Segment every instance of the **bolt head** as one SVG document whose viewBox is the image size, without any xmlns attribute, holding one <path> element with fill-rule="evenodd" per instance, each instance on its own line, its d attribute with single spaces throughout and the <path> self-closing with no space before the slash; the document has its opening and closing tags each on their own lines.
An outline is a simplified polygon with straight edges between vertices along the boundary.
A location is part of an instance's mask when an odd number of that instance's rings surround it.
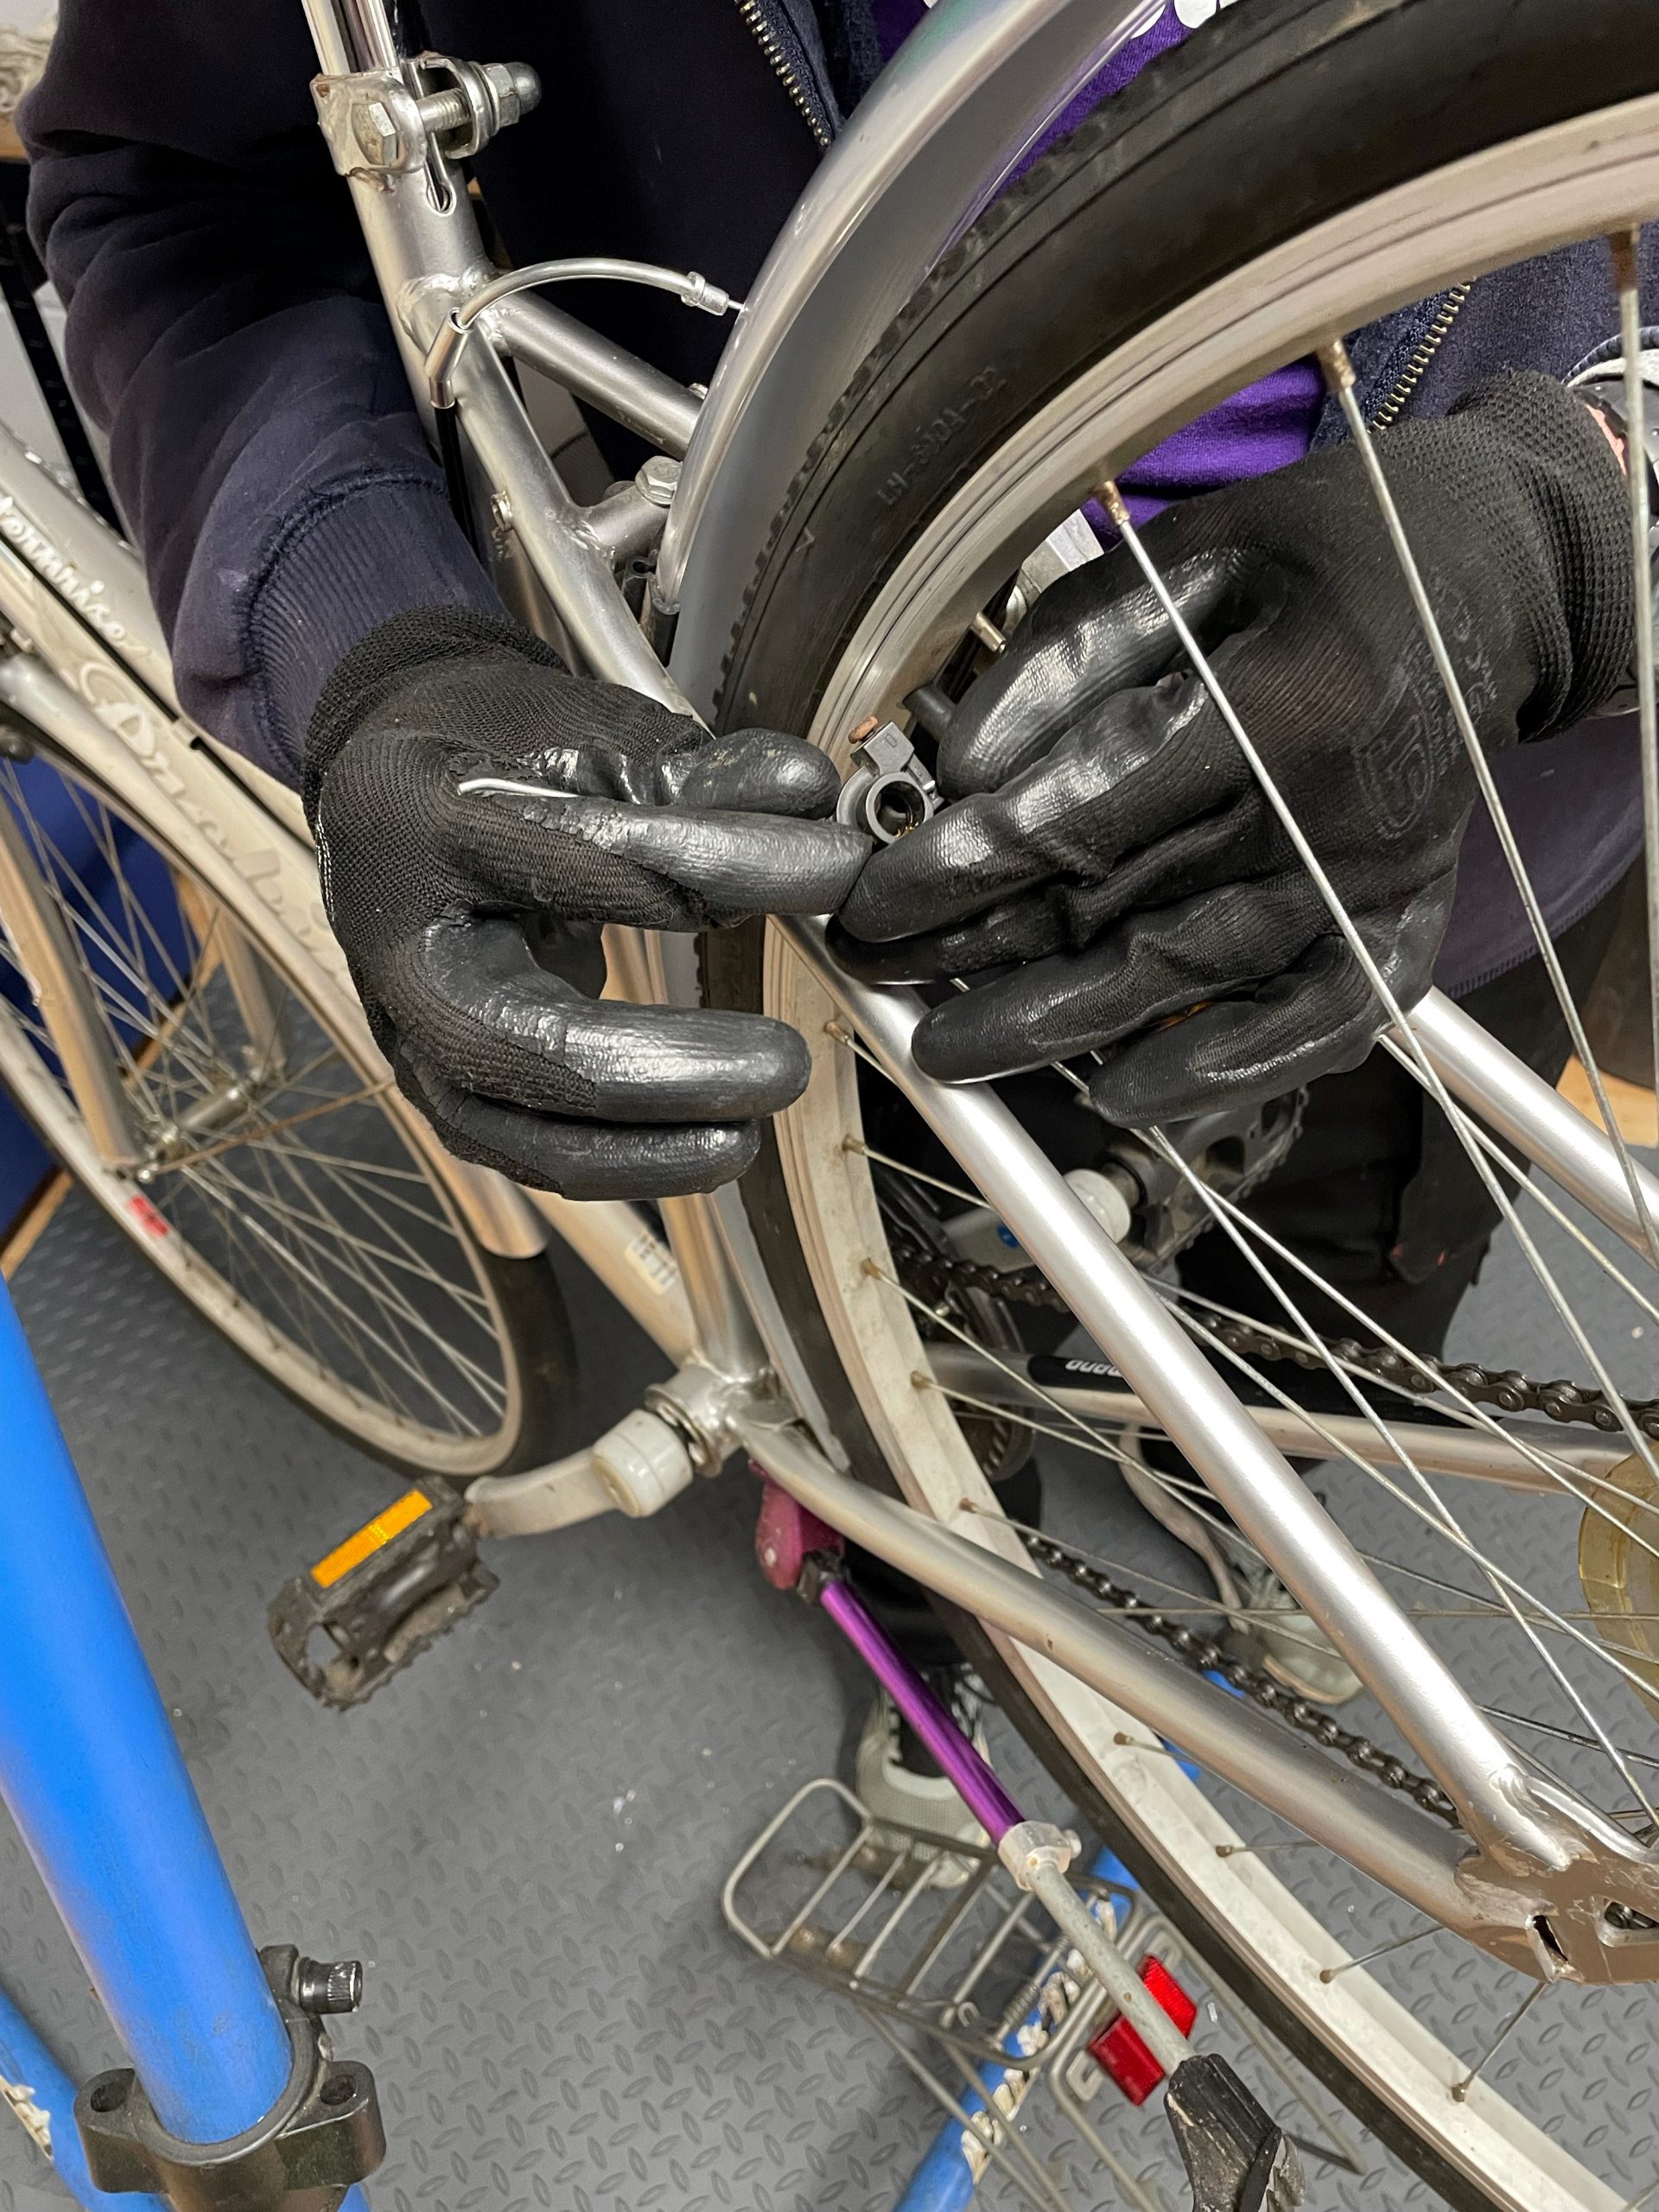
<svg viewBox="0 0 1659 2212">
<path fill-rule="evenodd" d="M 364 1976 L 359 1961 L 320 1961 L 302 1957 L 296 1958 L 290 1977 L 290 1991 L 295 2002 L 313 2015 L 340 2014 L 355 2011 L 361 2001 Z"/>
<path fill-rule="evenodd" d="M 353 135 L 361 151 L 370 162 L 379 167 L 392 167 L 399 157 L 400 142 L 396 123 L 385 101 L 369 99 L 358 108 L 353 118 Z"/>
<path fill-rule="evenodd" d="M 649 458 L 637 474 L 637 486 L 653 505 L 665 508 L 671 505 L 678 488 L 681 472 L 681 463 L 666 455 L 658 454 Z"/>
</svg>

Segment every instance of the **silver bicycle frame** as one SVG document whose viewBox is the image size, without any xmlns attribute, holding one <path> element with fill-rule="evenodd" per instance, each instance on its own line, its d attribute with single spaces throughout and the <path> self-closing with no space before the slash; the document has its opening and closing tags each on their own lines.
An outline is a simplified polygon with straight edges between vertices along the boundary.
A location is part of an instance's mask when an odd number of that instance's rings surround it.
<svg viewBox="0 0 1659 2212">
<path fill-rule="evenodd" d="M 1051 112 L 1146 13 L 1119 0 L 941 0 L 923 35 L 830 156 L 772 257 L 705 402 L 539 301 L 522 296 L 483 309 L 450 362 L 447 393 L 491 512 L 540 588 L 544 615 L 591 674 L 631 685 L 679 711 L 709 708 L 718 655 L 783 487 L 869 342 Z M 1457 1871 L 1458 1909 L 1449 1904 L 1446 1851 L 1358 1776 L 1313 1789 L 1305 1751 L 1251 1738 L 1247 1786 L 1260 1802 L 1357 1859 L 1356 1830 L 1372 1819 L 1377 1844 L 1356 1862 L 1535 1972 L 1595 1980 L 1659 1976 L 1659 1946 L 1637 1929 L 1609 1931 L 1610 1904 L 1659 1917 L 1659 1887 L 1645 1854 L 1588 1805 L 1532 1777 L 1365 1567 L 1343 1535 L 990 1089 L 945 1089 L 919 1074 L 907 1048 L 916 1011 L 905 995 L 857 987 L 834 969 L 815 927 L 790 925 L 791 941 L 1126 1378 L 1362 1676 L 1457 1807 L 1474 1847 Z M 677 1360 L 702 1376 L 704 1412 L 797 1494 L 861 1510 L 773 1297 L 735 1192 L 665 1208 L 674 1264 L 632 1208 L 533 1202 Z M 379 0 L 304 0 L 322 70 L 316 89 L 323 130 L 350 188 L 419 404 L 431 411 L 428 356 L 457 309 L 492 278 L 466 193 L 426 129 L 420 84 L 397 54 Z M 651 543 L 663 514 L 643 491 L 583 510 L 549 462 L 504 364 L 528 362 L 687 459 L 659 550 L 658 638 L 677 613 L 671 673 L 627 607 L 612 564 L 618 548 Z M 1611 1146 L 1452 1006 L 1431 999 L 1413 1025 L 1449 1087 L 1623 1232 L 1635 1225 Z M 168 696 L 152 623 L 86 512 L 0 449 L 0 532 L 39 575 L 101 579 L 74 600 L 81 620 L 161 698 Z M 1174 1681 L 1071 1604 L 1077 1670 L 1155 1727 L 1167 1724 Z M 944 1592 L 973 1604 L 961 1539 L 918 1517 L 870 1513 L 860 1538 Z M 985 1616 L 1035 1649 L 1055 1651 L 1056 1599 L 1026 1576 L 984 1585 Z M 669 939 L 612 948 L 635 966 L 635 995 L 683 1001 L 696 989 L 683 944 Z M 1181 1741 L 1223 1745 L 1240 1719 L 1233 1700 L 1183 1677 Z M 523 1217 L 524 1198 L 503 1191 L 505 1218 Z"/>
<path fill-rule="evenodd" d="M 564 634 L 587 669 L 680 709 L 709 709 L 718 655 L 782 491 L 858 359 L 1044 123 L 1100 60 L 1147 20 L 1142 0 L 944 0 L 824 162 L 762 273 L 697 418 L 659 550 L 653 608 L 658 636 L 674 634 L 670 674 L 618 590 L 598 511 L 577 507 L 546 459 L 503 363 L 515 355 L 568 372 L 588 397 L 679 441 L 685 409 L 652 402 L 652 372 L 613 350 L 604 359 L 525 296 L 477 314 L 469 344 L 454 346 L 454 311 L 488 279 L 467 196 L 406 105 L 424 80 L 399 64 L 377 0 L 305 0 L 324 74 L 316 88 L 322 128 L 351 190 L 421 401 L 432 397 L 429 359 L 441 334 L 454 416 Z M 1589 1806 L 1561 1802 L 1529 1773 L 1215 1372 L 990 1089 L 945 1089 L 920 1076 L 907 1049 L 916 1011 L 903 994 L 859 988 L 836 971 L 816 929 L 789 924 L 788 933 L 874 1052 L 1250 1537 L 1366 1682 L 1463 1815 L 1483 1881 L 1524 1879 L 1538 1970 L 1604 1974 L 1603 1911 L 1650 1888 L 1644 1858 Z M 730 1195 L 677 1204 L 668 1224 L 701 1356 L 729 1384 L 728 1421 L 770 1357 L 788 1385 L 798 1369 Z M 1547 1113 L 1515 1078 L 1520 1065 L 1483 1038 L 1480 1067 L 1466 1018 L 1434 1001 L 1425 1039 L 1473 1104 L 1503 1091 L 1506 1132 L 1555 1171 L 1573 1154 L 1573 1188 L 1625 1229 L 1630 1204 L 1617 1169 L 1585 1166 L 1611 1149 L 1586 1123 L 1566 1143 L 1559 1101 Z M 392 110 L 404 143 L 393 163 L 364 162 L 364 102 Z M 647 946 L 644 970 L 653 996 L 689 995 L 696 985 L 677 973 L 683 948 Z"/>
</svg>

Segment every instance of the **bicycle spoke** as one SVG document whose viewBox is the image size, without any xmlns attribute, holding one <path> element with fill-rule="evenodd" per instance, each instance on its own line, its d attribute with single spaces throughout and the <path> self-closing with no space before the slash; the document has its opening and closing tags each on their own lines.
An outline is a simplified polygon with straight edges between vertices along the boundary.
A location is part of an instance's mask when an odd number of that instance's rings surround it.
<svg viewBox="0 0 1659 2212">
<path fill-rule="evenodd" d="M 1615 282 L 1619 295 L 1622 347 L 1624 363 L 1624 414 L 1630 442 L 1626 460 L 1630 492 L 1632 563 L 1637 585 L 1637 667 L 1644 827 L 1644 869 L 1648 923 L 1649 1035 L 1655 1055 L 1656 1079 L 1659 1079 L 1659 684 L 1656 681 L 1654 624 L 1641 614 L 1652 595 L 1653 555 L 1650 485 L 1646 465 L 1648 398 L 1642 367 L 1643 341 L 1639 264 L 1641 233 L 1637 229 L 1611 240 Z"/>
<path fill-rule="evenodd" d="M 1540 1981 L 1531 1987 L 1489 2044 L 1483 2054 L 1465 2076 L 1452 2085 L 1450 2093 L 1453 2099 L 1464 2102 L 1480 2075 L 1535 2004 L 1548 1993 L 1553 1993 L 1557 1985 Z"/>
<path fill-rule="evenodd" d="M 1287 801 L 1244 727 L 1155 564 L 1147 554 L 1115 482 L 1101 486 L 1101 496 L 1205 690 L 1242 752 L 1256 781 L 1307 870 L 1354 958 L 1409 1053 L 1412 1071 L 1441 1109 L 1503 1221 L 1509 1225 L 1539 1283 L 1589 1363 L 1605 1397 L 1656 1484 L 1659 1486 L 1659 1461 L 1544 1261 L 1495 1173 L 1465 1128 L 1467 1118 L 1455 1104 L 1406 1021 L 1403 1012 Z"/>
<path fill-rule="evenodd" d="M 313 1294 L 321 1309 L 330 1316 L 332 1325 L 351 1340 L 359 1338 L 402 1370 L 420 1389 L 428 1393 L 459 1426 L 476 1433 L 474 1426 L 415 1363 L 406 1345 L 401 1350 L 365 1324 L 346 1300 L 266 1225 L 244 1213 L 238 1215 L 239 1225 Z M 376 1372 L 372 1363 L 365 1363 L 365 1370 L 372 1377 Z M 389 1399 L 383 1399 L 389 1410 L 397 1411 Z M 190 1180 L 200 1179 L 194 1170 Z"/>
<path fill-rule="evenodd" d="M 330 1235 L 320 1241 L 276 1196 L 275 1172 L 269 1156 L 261 1156 L 254 1166 L 267 1193 L 262 1205 L 258 1192 L 245 1184 L 222 1162 L 212 1171 L 214 1183 L 229 1192 L 244 1194 L 243 1211 L 251 1205 L 272 1218 L 257 1223 L 280 1238 L 290 1255 L 308 1255 L 318 1275 L 335 1295 L 343 1293 L 354 1320 L 353 1342 L 359 1317 L 359 1296 L 395 1340 L 409 1366 L 421 1372 L 421 1363 L 401 1325 L 401 1317 L 384 1296 L 378 1300 L 362 1265 Z"/>
<path fill-rule="evenodd" d="M 267 1124 L 257 1125 L 251 1134 L 267 1139 L 345 1107 L 371 1102 L 392 1088 L 389 1078 L 340 1098 L 322 1101 L 302 1112 Z M 154 1171 L 157 1175 L 184 1171 L 248 1145 L 248 1134 L 238 1132 L 172 1160 L 156 1161 Z"/>
<path fill-rule="evenodd" d="M 1386 1422 L 1314 1333 L 1287 1290 L 1277 1282 L 1238 1224 L 1223 1213 L 1211 1192 L 1160 1129 L 1149 1133 L 1166 1157 L 1185 1178 L 1286 1313 L 1363 1417 L 1368 1420 L 1421 1492 L 1427 1524 L 1464 1549 L 1489 1580 L 1515 1623 L 1603 1746 L 1610 1760 L 1640 1802 L 1648 1802 L 1638 1782 L 1619 1759 L 1611 1741 L 1577 1688 L 1516 1601 L 1516 1591 L 1564 1631 L 1586 1643 L 1610 1665 L 1638 1681 L 1605 1643 L 1595 1644 L 1518 1584 L 1512 1592 L 1513 1578 L 1479 1550 L 1412 1455 L 1398 1441 Z M 1339 1450 L 1336 1452 L 1409 1506 L 1404 1493 L 1377 1469 Z"/>
<path fill-rule="evenodd" d="M 311 1016 L 283 970 L 245 1007 L 223 946 L 229 911 L 65 768 L 56 771 L 67 795 L 54 817 L 32 804 L 9 762 L 0 765 L 0 803 L 12 805 L 45 896 L 57 906 L 112 1063 L 134 1102 L 150 1154 L 140 1178 L 173 1229 L 203 1264 L 196 1281 L 215 1283 L 278 1371 L 287 1359 L 372 1415 L 469 1439 L 499 1427 L 510 1401 L 494 1306 L 471 1263 L 465 1234 L 384 1102 L 385 1083 L 365 1083 Z M 12 945 L 0 936 L 0 963 L 24 986 L 0 1011 L 16 1047 L 37 1054 L 71 1114 L 78 1112 Z M 159 901 L 147 872 L 153 858 L 165 874 Z M 313 1143 L 304 1123 L 334 1118 Z M 257 939 L 249 939 L 249 961 L 263 959 Z M 271 1060 L 279 1034 L 287 1065 Z"/>
<path fill-rule="evenodd" d="M 220 1165 L 213 1179 L 230 1198 L 269 1212 L 293 1238 L 296 1246 L 317 1262 L 335 1267 L 370 1298 L 384 1325 L 396 1332 L 402 1353 L 399 1364 L 452 1412 L 457 1410 L 438 1389 L 429 1371 L 417 1363 L 414 1351 L 403 1332 L 405 1325 L 426 1342 L 498 1412 L 505 1400 L 496 1382 L 455 1346 L 448 1343 L 356 1247 L 358 1240 L 340 1236 L 333 1224 L 308 1216 L 270 1192 L 262 1194 Z M 353 1314 L 353 1325 L 383 1349 L 391 1350 Z M 315 1274 L 307 1274 L 314 1287 L 321 1287 Z M 353 1309 L 340 1301 L 342 1312 L 351 1314 Z M 332 1302 L 339 1294 L 327 1291 Z"/>
<path fill-rule="evenodd" d="M 1573 1629 L 1557 1611 L 1538 1600 L 1495 1561 L 1474 1547 L 1408 1455 L 1401 1453 L 1401 1463 L 1415 1474 L 1433 1501 L 1437 1510 L 1432 1513 L 1408 1497 L 1376 1467 L 1354 1459 L 1323 1426 L 1317 1415 L 1298 1406 L 1301 1418 L 1330 1445 L 1332 1458 L 1351 1464 L 1385 1490 L 1443 1537 L 1456 1543 L 1488 1576 L 1495 1576 L 1539 1607 L 1543 1615 L 1586 1645 L 1599 1658 L 1611 1662 L 1612 1653 L 1605 1643 L 1592 1642 Z M 1298 1265 L 1307 1279 L 1332 1296 L 1340 1295 L 1255 1224 L 1217 1193 L 1205 1190 L 1205 1202 L 1233 1216 L 1225 1226 L 1244 1230 L 1283 1257 Z M 1215 1349 L 1262 1388 L 1291 1408 L 1297 1404 L 1255 1365 L 1212 1335 L 1210 1338 Z M 1569 1491 L 1577 1502 L 1599 1512 L 1604 1510 L 1598 1503 L 1579 1492 L 1570 1481 L 1562 1476 L 1562 1486 Z M 1617 1665 L 1616 1669 L 1640 1688 L 1642 1681 L 1627 1668 Z M 1306 1340 L 1311 1349 L 1325 1350 L 1311 1334 Z M 1282 1294 L 1269 1275 L 1262 1277 L 1282 1298 Z M 1258 1265 L 1255 1255 L 1246 1252 L 1253 1265 Z M 1655 1549 L 1643 1540 L 1637 1539 L 1646 1549 Z M 1350 1307 L 1357 1315 L 1360 1309 Z"/>
<path fill-rule="evenodd" d="M 1541 1207 L 1628 1297 L 1654 1320 L 1659 1323 L 1659 1306 L 1630 1281 L 1613 1255 L 1604 1250 L 1548 1192 L 1528 1174 L 1517 1173 L 1517 1190 Z M 1517 1165 L 1477 1119 L 1471 1117 L 1468 1126 L 1471 1135 L 1488 1157 L 1502 1169 L 1514 1173 Z M 1408 1065 L 1408 1058 L 1394 1038 L 1385 1035 L 1379 1043 L 1402 1065 Z"/>
<path fill-rule="evenodd" d="M 378 1162 L 353 1159 L 345 1155 L 322 1153 L 308 1147 L 294 1145 L 284 1139 L 280 1147 L 308 1162 L 327 1166 L 356 1177 L 407 1183 L 429 1189 L 428 1179 L 416 1170 L 391 1166 Z M 442 1214 L 422 1214 L 406 1199 L 400 1198 L 391 1201 L 435 1227 L 448 1227 Z M 270 1141 L 256 1131 L 245 1139 L 251 1149 L 259 1147 Z"/>
<path fill-rule="evenodd" d="M 1423 1370 L 1425 1382 L 1453 1400 L 1453 1410 L 1471 1427 L 1478 1427 L 1506 1444 L 1578 1502 L 1605 1517 L 1610 1517 L 1600 1502 L 1576 1487 L 1580 1481 L 1600 1487 L 1599 1478 L 1591 1477 L 1530 1445 L 1503 1427 L 1489 1411 L 1465 1395 L 1448 1377 Z M 1408 1361 L 1415 1358 L 1408 1347 L 1283 1244 L 1221 1193 L 1211 1192 L 1208 1195 L 1224 1215 L 1274 1255 L 1295 1269 L 1310 1285 L 1334 1300 L 1358 1323 L 1375 1334 L 1384 1346 Z M 1274 1388 L 1249 1362 L 1238 1358 L 1239 1366 L 1263 1388 Z M 1304 1341 L 1292 1332 L 1275 1332 L 1292 1343 Z M 1656 1550 L 1645 1539 L 1635 1538 L 1643 1549 Z M 1298 1408 L 1303 1417 L 1314 1426 L 1314 1417 Z M 1230 1318 L 1248 1321 L 1249 1317 L 1230 1313 Z M 1250 1319 L 1249 1325 L 1262 1329 L 1265 1325 Z M 1351 1457 L 1338 1447 L 1336 1457 Z"/>
<path fill-rule="evenodd" d="M 432 1326 L 385 1274 L 360 1241 L 341 1234 L 333 1221 L 304 1213 L 276 1195 L 268 1163 L 260 1163 L 270 1187 L 264 1198 L 225 1167 L 218 1170 L 218 1180 L 232 1192 L 274 1215 L 301 1247 L 325 1263 L 331 1263 L 370 1298 L 384 1325 L 395 1330 L 410 1359 L 431 1388 L 427 1369 L 418 1366 L 414 1351 L 402 1332 L 404 1324 L 429 1342 L 458 1374 L 499 1411 L 503 1399 L 495 1381 Z"/>
<path fill-rule="evenodd" d="M 448 1293 L 453 1287 L 409 1246 L 401 1253 L 376 1243 L 348 1230 L 336 1219 L 305 1211 L 301 1205 L 277 1198 L 273 1185 L 268 1204 L 281 1210 L 288 1219 L 321 1233 L 365 1262 L 372 1263 L 377 1273 L 387 1268 Z M 283 1162 L 280 1148 L 270 1147 L 261 1155 L 261 1162 L 269 1173 Z M 302 1180 L 297 1185 L 308 1198 L 314 1196 Z M 243 1185 L 227 1172 L 226 1179 L 238 1188 Z"/>
<path fill-rule="evenodd" d="M 1429 645 L 1468 757 L 1555 996 L 1621 1167 L 1655 1267 L 1659 1267 L 1659 1228 L 1651 1218 L 1630 1153 L 1612 1112 L 1605 1085 L 1496 783 L 1490 760 L 1483 747 L 1370 431 L 1357 400 L 1355 375 L 1344 343 L 1337 340 L 1320 352 L 1321 363 L 1359 454 L 1426 640 Z M 1637 605 L 1643 606 L 1649 594 L 1644 556 Z M 1644 474 L 1633 460 L 1629 473 L 1633 480 Z"/>
<path fill-rule="evenodd" d="M 367 1257 L 442 1292 L 474 1322 L 488 1315 L 487 1301 L 476 1291 L 459 1286 L 441 1274 L 409 1241 L 396 1226 L 369 1208 L 343 1177 L 325 1169 L 323 1178 L 366 1215 L 378 1234 L 391 1240 L 398 1249 L 391 1251 L 349 1231 L 338 1218 L 326 1224 L 333 1234 Z M 273 1166 L 279 1162 L 288 1170 L 289 1179 L 308 1197 L 313 1195 L 294 1163 L 277 1146 L 268 1149 Z"/>
</svg>

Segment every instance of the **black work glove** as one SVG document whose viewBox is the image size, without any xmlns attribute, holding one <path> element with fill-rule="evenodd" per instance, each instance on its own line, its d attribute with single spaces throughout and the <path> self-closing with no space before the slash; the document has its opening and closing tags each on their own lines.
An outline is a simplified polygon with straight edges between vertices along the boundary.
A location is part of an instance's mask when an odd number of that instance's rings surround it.
<svg viewBox="0 0 1659 2212">
<path fill-rule="evenodd" d="M 938 766 L 945 809 L 872 860 L 842 912 L 836 951 L 867 979 L 919 981 L 1023 965 L 937 1005 L 916 1033 L 918 1064 L 943 1080 L 982 1078 L 1104 1049 L 1090 1090 L 1109 1119 L 1132 1127 L 1273 1096 L 1363 1058 L 1387 1018 L 1127 546 L 1057 582 L 958 709 Z M 1451 904 L 1460 840 L 1477 791 L 1471 765 L 1356 450 L 1345 446 L 1163 514 L 1143 542 L 1396 997 L 1408 1008 L 1427 988 Z M 1612 696 L 1631 657 L 1635 615 L 1625 487 L 1602 428 L 1552 378 L 1525 373 L 1480 387 L 1448 418 L 1386 432 L 1377 446 L 1484 747 L 1567 728 Z"/>
<path fill-rule="evenodd" d="M 389 620 L 351 650 L 333 675 L 314 715 L 307 749 L 305 804 L 319 847 L 325 903 L 375 1034 L 403 1089 L 456 1155 L 574 1198 L 668 1196 L 714 1188 L 741 1173 L 759 1148 L 759 1122 L 800 1095 L 810 1066 L 804 1040 L 782 1022 L 734 1012 L 642 1008 L 597 998 L 605 973 L 598 930 L 607 921 L 689 931 L 760 912 L 820 912 L 840 903 L 867 854 L 867 841 L 830 821 L 839 782 L 827 759 L 801 740 L 751 730 L 721 740 L 631 690 L 573 677 L 551 650 L 503 616 L 442 607 Z M 574 795 L 545 801 L 456 791 L 473 775 L 503 776 Z"/>
</svg>

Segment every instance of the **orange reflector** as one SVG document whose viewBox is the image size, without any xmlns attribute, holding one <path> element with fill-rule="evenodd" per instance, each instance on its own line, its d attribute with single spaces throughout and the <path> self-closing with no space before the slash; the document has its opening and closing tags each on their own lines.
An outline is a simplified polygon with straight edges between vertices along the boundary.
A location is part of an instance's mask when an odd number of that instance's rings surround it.
<svg viewBox="0 0 1659 2212">
<path fill-rule="evenodd" d="M 345 1541 L 309 1571 L 317 1586 L 327 1590 L 430 1510 L 429 1501 L 419 1489 L 411 1489 Z"/>
</svg>

